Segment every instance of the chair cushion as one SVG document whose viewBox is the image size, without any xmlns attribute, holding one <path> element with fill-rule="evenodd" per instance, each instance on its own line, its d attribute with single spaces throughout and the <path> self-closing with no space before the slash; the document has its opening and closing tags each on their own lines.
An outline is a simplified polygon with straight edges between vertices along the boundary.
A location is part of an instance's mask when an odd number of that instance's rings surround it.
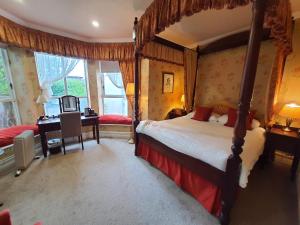
<svg viewBox="0 0 300 225">
<path fill-rule="evenodd" d="M 3 225 L 12 225 L 9 211 L 10 210 L 6 209 L 0 212 L 0 224 Z"/>
<path fill-rule="evenodd" d="M 38 132 L 38 127 L 35 125 L 22 125 L 18 126 L 15 126 L 7 128 L 4 128 L 0 129 L 0 147 L 3 147 L 14 143 L 13 142 L 14 137 L 15 137 L 27 130 L 31 130 L 35 133 L 33 134 L 36 135 L 40 132 Z"/>
<path fill-rule="evenodd" d="M 118 115 L 101 115 L 103 116 L 99 116 L 99 121 L 100 125 L 103 124 L 114 124 L 127 125 L 131 125 L 132 123 L 132 118 L 126 116 Z"/>
</svg>

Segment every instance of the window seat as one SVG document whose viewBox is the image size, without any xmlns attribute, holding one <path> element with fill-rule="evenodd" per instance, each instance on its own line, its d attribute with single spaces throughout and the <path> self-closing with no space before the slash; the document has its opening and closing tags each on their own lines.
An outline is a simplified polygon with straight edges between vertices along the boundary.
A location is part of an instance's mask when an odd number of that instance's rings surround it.
<svg viewBox="0 0 300 225">
<path fill-rule="evenodd" d="M 2 147 L 13 144 L 13 141 L 14 137 L 18 135 L 27 130 L 33 130 L 34 134 L 35 135 L 39 134 L 38 129 L 39 128 L 35 125 L 20 125 L 18 126 L 14 126 L 7 128 L 1 128 L 0 131 L 0 147 Z"/>
<path fill-rule="evenodd" d="M 126 116 L 118 115 L 101 115 L 103 116 L 99 116 L 99 122 L 100 126 L 104 124 L 108 124 L 125 125 L 132 125 L 132 118 Z"/>
</svg>

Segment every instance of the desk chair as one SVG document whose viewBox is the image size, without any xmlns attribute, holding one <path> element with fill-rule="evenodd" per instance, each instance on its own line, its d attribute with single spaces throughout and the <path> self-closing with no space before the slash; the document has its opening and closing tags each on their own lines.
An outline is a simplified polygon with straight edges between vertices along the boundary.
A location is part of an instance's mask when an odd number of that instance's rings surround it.
<svg viewBox="0 0 300 225">
<path fill-rule="evenodd" d="M 64 153 L 65 154 L 66 154 L 65 147 L 65 143 L 64 139 L 69 137 L 73 137 L 77 136 L 82 146 L 82 150 L 84 150 L 82 135 L 81 124 L 81 113 L 79 112 L 68 112 L 66 113 L 61 113 L 60 116 L 61 132 L 62 142 Z"/>
</svg>

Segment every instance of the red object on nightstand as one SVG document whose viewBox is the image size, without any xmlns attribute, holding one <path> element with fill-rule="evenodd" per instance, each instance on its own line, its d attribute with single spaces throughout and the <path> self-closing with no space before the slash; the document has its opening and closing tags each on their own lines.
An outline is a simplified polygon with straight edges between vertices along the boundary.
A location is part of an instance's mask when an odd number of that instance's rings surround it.
<svg viewBox="0 0 300 225">
<path fill-rule="evenodd" d="M 12 222 L 9 211 L 10 210 L 6 209 L 0 212 L 0 225 L 12 225 Z M 33 225 L 42 225 L 42 223 L 40 222 L 38 222 Z"/>
</svg>

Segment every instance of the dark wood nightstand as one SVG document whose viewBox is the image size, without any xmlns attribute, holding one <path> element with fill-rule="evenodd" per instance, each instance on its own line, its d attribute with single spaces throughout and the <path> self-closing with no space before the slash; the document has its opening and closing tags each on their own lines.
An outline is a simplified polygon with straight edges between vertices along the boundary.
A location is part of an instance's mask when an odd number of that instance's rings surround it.
<svg viewBox="0 0 300 225">
<path fill-rule="evenodd" d="M 295 178 L 298 166 L 300 154 L 300 138 L 299 134 L 296 129 L 292 131 L 288 132 L 282 130 L 282 127 L 278 126 L 274 126 L 266 131 L 266 142 L 264 156 L 264 160 L 268 160 L 272 157 L 274 157 L 274 154 L 275 150 L 279 150 L 290 154 L 293 156 L 293 160 L 291 170 L 291 180 L 293 181 Z"/>
<path fill-rule="evenodd" d="M 166 119 L 171 119 L 187 115 L 187 113 L 184 109 L 178 108 L 174 108 L 176 109 L 172 109 L 167 115 Z"/>
</svg>

